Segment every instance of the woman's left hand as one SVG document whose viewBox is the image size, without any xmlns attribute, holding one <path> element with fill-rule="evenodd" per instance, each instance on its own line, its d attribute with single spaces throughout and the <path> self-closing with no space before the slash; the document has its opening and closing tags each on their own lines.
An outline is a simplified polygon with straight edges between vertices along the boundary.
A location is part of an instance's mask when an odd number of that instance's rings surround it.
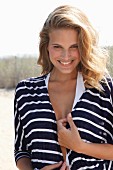
<svg viewBox="0 0 113 170">
<path fill-rule="evenodd" d="M 73 121 L 71 114 L 70 112 L 67 116 L 67 119 L 61 119 L 57 121 L 58 137 L 59 144 L 64 147 L 75 151 L 80 153 L 81 152 L 82 144 L 84 143 L 80 136 L 77 128 Z M 68 129 L 66 129 L 66 122 L 68 122 L 70 126 L 70 128 Z"/>
</svg>

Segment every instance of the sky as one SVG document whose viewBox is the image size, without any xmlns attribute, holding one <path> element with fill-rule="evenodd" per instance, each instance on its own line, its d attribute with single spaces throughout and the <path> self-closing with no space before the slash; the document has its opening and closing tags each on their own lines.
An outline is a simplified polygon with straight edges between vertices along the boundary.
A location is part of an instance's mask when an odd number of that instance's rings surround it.
<svg viewBox="0 0 113 170">
<path fill-rule="evenodd" d="M 65 4 L 68 4 L 73 5 L 79 8 L 84 11 L 89 18 L 92 23 L 97 30 L 99 34 L 100 39 L 99 43 L 103 46 L 113 45 L 113 28 L 112 19 L 113 15 L 112 0 L 79 0 L 0 0 L 0 57 L 5 56 L 15 55 L 20 56 L 26 54 L 28 54 L 37 55 L 38 53 L 39 33 L 46 19 L 50 12 L 54 10 L 57 6 Z"/>
</svg>

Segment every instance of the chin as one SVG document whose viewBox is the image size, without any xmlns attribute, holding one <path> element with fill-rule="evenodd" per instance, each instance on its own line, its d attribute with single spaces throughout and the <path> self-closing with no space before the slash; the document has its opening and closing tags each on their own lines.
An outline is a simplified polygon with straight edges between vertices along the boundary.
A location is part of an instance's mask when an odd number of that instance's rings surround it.
<svg viewBox="0 0 113 170">
<path fill-rule="evenodd" d="M 59 71 L 63 74 L 73 74 L 73 73 L 75 70 L 70 71 L 72 70 L 66 70 L 64 71 Z"/>
</svg>

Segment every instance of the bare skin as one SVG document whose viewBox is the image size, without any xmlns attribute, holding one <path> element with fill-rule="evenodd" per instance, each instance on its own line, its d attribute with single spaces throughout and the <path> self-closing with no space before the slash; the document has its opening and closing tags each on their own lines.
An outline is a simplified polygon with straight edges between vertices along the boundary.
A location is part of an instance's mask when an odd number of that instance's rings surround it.
<svg viewBox="0 0 113 170">
<path fill-rule="evenodd" d="M 71 112 L 74 99 L 75 95 L 76 80 L 74 79 L 73 78 L 68 81 L 68 80 L 64 82 L 57 81 L 53 80 L 50 77 L 49 88 L 49 95 L 53 108 L 55 112 L 56 118 L 57 120 L 67 117 L 67 115 L 70 111 Z M 66 159 L 66 151 L 65 147 L 61 146 L 62 154 L 63 152 L 64 162 Z"/>
<path fill-rule="evenodd" d="M 56 30 L 50 33 L 50 39 L 48 47 L 49 55 L 50 55 L 50 59 L 54 66 L 54 68 L 52 71 L 50 80 L 56 82 L 56 88 L 52 88 L 52 84 L 50 81 L 50 91 L 49 91 L 52 104 L 56 114 L 56 117 L 58 121 L 58 136 L 59 144 L 64 148 L 68 148 L 79 153 L 82 153 L 96 158 L 108 160 L 113 160 L 113 145 L 111 144 L 103 144 L 87 143 L 83 142 L 83 141 L 80 136 L 77 128 L 72 119 L 70 113 L 69 115 L 67 114 L 71 112 L 72 105 L 74 98 L 73 94 L 75 94 L 75 89 L 73 88 L 77 85 L 72 83 L 73 78 L 74 79 L 76 80 L 77 72 L 77 65 L 79 64 L 80 60 L 80 54 L 78 48 L 76 48 L 78 44 L 78 36 L 77 32 L 71 29 L 63 29 L 61 30 Z M 66 121 L 68 121 L 70 125 L 71 129 L 66 129 L 65 127 Z M 66 90 L 66 84 L 69 84 L 70 88 L 69 87 Z M 70 94 L 69 91 L 71 88 L 72 90 Z M 61 86 L 61 82 L 65 82 L 62 84 Z M 64 160 L 65 158 L 65 152 L 64 154 Z M 63 151 L 65 149 L 62 149 L 62 153 Z"/>
<path fill-rule="evenodd" d="M 76 67 L 77 67 L 80 61 L 80 56 L 78 48 L 78 32 L 72 29 L 57 29 L 52 31 L 49 35 L 50 41 L 49 39 L 48 50 L 50 59 L 54 67 L 52 71 L 50 76 L 49 85 L 48 89 L 51 102 L 56 116 L 56 120 L 62 119 L 66 117 L 69 112 L 71 112 L 74 99 L 75 95 L 76 83 L 77 75 L 77 71 Z M 64 163 L 61 162 L 56 164 L 47 166 L 41 169 L 42 170 L 53 170 L 58 167 L 62 170 L 68 170 L 68 168 L 65 162 L 66 156 L 66 150 L 64 145 L 64 148 L 61 144 L 61 147 L 64 159 Z M 22 158 L 17 161 L 17 167 L 21 170 L 33 170 L 30 159 L 26 158 Z"/>
<path fill-rule="evenodd" d="M 29 158 L 22 158 L 18 160 L 17 163 L 17 168 L 20 170 L 33 170 L 31 162 Z"/>
<path fill-rule="evenodd" d="M 18 160 L 17 163 L 17 168 L 20 170 L 33 170 L 33 168 L 31 162 L 29 158 L 22 158 Z M 66 164 L 66 162 L 62 162 L 61 160 L 61 162 L 51 165 L 46 166 L 43 168 L 39 170 L 53 170 L 57 168 L 61 168 L 58 170 L 69 170 L 69 169 Z"/>
<path fill-rule="evenodd" d="M 54 66 L 50 76 L 48 91 L 49 91 L 49 95 L 54 111 L 55 111 L 56 119 L 57 120 L 67 117 L 67 114 L 72 111 L 72 108 L 75 95 L 76 83 L 77 75 L 77 71 L 76 67 L 77 67 L 80 61 L 80 56 L 78 48 L 78 32 L 72 29 L 55 29 L 57 30 L 53 30 L 49 35 L 50 39 L 48 46 L 48 50 L 50 58 L 51 61 Z M 66 151 L 65 147 L 61 146 L 62 154 L 63 152 L 64 162 L 66 158 Z"/>
<path fill-rule="evenodd" d="M 62 119 L 57 122 L 58 128 L 58 140 L 61 146 L 68 148 L 76 152 L 85 154 L 96 158 L 108 160 L 113 160 L 113 145 L 111 144 L 102 144 L 90 143 L 86 143 L 82 140 L 80 136 L 77 128 L 72 119 L 71 114 L 68 114 L 67 118 Z M 65 125 L 67 121 L 70 125 L 70 129 L 66 129 L 65 126 Z M 69 142 L 70 141 L 72 142 Z"/>
</svg>

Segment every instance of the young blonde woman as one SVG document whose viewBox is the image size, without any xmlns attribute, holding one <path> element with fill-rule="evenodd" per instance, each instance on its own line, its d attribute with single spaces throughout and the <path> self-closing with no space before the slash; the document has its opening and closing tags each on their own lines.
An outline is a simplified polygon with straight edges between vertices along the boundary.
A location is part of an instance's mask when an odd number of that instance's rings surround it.
<svg viewBox="0 0 113 170">
<path fill-rule="evenodd" d="M 45 22 L 40 34 L 39 54 L 38 62 L 42 67 L 42 75 L 36 78 L 31 78 L 22 81 L 16 86 L 15 101 L 15 158 L 17 166 L 19 170 L 70 170 L 84 170 L 88 169 L 99 170 L 113 170 L 113 164 L 112 162 L 113 158 L 113 101 L 112 97 L 113 91 L 113 79 L 110 77 L 106 68 L 107 60 L 107 53 L 98 47 L 98 37 L 96 32 L 89 21 L 86 15 L 80 10 L 72 6 L 65 5 L 57 7 L 53 12 L 52 11 Z"/>
</svg>

